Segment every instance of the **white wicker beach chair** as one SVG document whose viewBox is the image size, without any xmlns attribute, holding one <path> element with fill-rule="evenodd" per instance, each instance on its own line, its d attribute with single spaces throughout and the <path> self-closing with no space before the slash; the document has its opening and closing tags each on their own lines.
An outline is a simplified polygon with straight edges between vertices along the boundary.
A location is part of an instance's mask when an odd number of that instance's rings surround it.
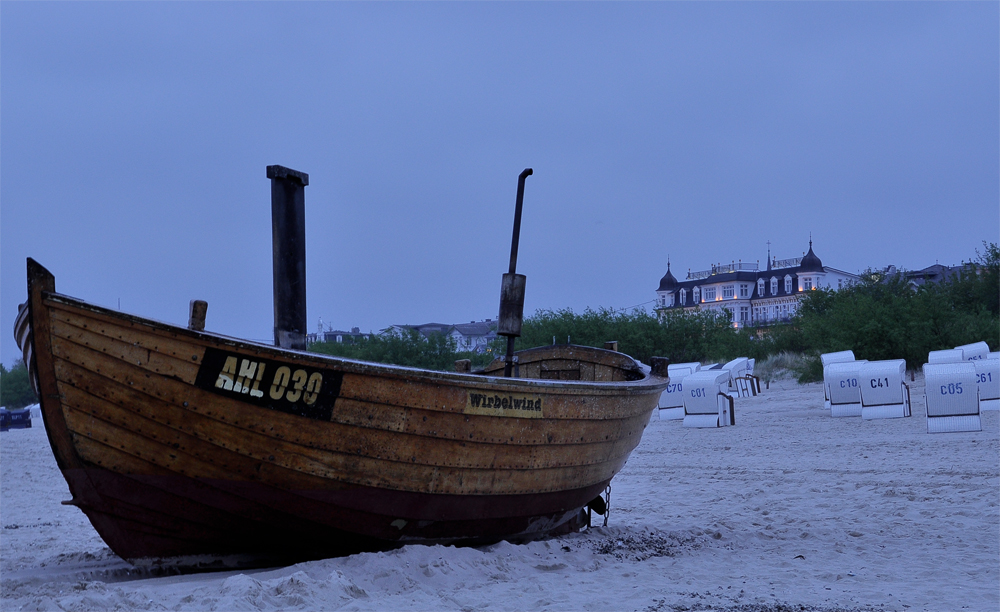
<svg viewBox="0 0 1000 612">
<path fill-rule="evenodd" d="M 730 375 L 727 370 L 703 370 L 692 374 L 684 379 L 684 427 L 721 427 L 729 425 L 735 425 L 734 404 L 732 396 L 725 393 Z"/>
<path fill-rule="evenodd" d="M 923 366 L 925 381 L 925 402 L 927 414 L 927 432 L 932 433 L 974 431 L 982 431 L 976 370 L 974 363 L 961 362 L 959 363 L 928 363 Z"/>
</svg>

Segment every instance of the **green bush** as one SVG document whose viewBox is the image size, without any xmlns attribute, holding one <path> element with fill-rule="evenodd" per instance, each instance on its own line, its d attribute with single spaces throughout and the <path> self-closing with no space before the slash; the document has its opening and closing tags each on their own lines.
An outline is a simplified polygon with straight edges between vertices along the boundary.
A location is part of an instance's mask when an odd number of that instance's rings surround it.
<svg viewBox="0 0 1000 612">
<path fill-rule="evenodd" d="M 9 409 L 19 409 L 38 401 L 30 384 L 28 371 L 23 360 L 19 360 L 9 371 L 0 363 L 0 405 Z"/>
<path fill-rule="evenodd" d="M 924 283 L 915 292 L 902 275 L 885 276 L 870 270 L 862 275 L 861 282 L 840 291 L 819 290 L 810 292 L 801 303 L 795 326 L 801 331 L 804 348 L 819 353 L 852 350 L 857 358 L 871 360 L 906 359 L 908 369 L 916 369 L 926 362 L 928 352 L 985 340 L 992 350 L 997 350 L 1000 339 L 999 297 L 1000 255 L 996 244 L 984 244 L 985 250 L 976 261 L 966 264 L 958 277 L 939 283 Z"/>
<path fill-rule="evenodd" d="M 607 341 L 618 341 L 618 350 L 646 363 L 654 356 L 666 357 L 672 362 L 697 361 L 717 352 L 729 350 L 735 341 L 727 337 L 735 334 L 727 315 L 711 311 L 693 313 L 671 312 L 662 320 L 643 310 L 625 312 L 602 308 L 598 310 L 588 309 L 577 315 L 570 308 L 556 311 L 541 310 L 525 320 L 522 327 L 522 335 L 515 343 L 516 350 L 546 345 L 567 343 L 602 348 Z"/>
<path fill-rule="evenodd" d="M 761 381 L 768 383 L 775 380 L 785 378 L 790 374 L 794 373 L 796 378 L 798 378 L 798 373 L 806 369 L 803 362 L 808 358 L 801 353 L 784 351 L 768 356 L 761 360 L 757 360 L 754 371 L 755 375 L 759 377 Z"/>
<path fill-rule="evenodd" d="M 821 358 L 817 355 L 803 355 L 803 357 L 794 364 L 792 369 L 796 376 L 798 383 L 808 383 L 822 381 L 824 373 Z"/>
<path fill-rule="evenodd" d="M 324 342 L 311 344 L 309 349 L 314 352 L 363 361 L 391 364 L 443 371 L 454 371 L 454 361 L 462 359 L 470 359 L 475 367 L 480 367 L 490 362 L 494 355 L 489 351 L 484 354 L 457 351 L 454 338 L 440 334 L 431 334 L 427 339 L 414 329 L 403 333 L 389 332 L 360 339 L 351 343 Z"/>
</svg>

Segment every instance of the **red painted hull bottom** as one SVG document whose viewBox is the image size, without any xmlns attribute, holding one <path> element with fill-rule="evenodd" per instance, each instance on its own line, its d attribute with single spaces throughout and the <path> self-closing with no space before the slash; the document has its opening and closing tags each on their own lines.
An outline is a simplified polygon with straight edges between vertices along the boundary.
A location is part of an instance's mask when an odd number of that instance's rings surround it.
<svg viewBox="0 0 1000 612">
<path fill-rule="evenodd" d="M 605 490 L 607 483 L 549 494 L 478 496 L 437 495 L 394 491 L 358 486 L 335 491 L 284 491 L 252 481 L 206 481 L 177 476 L 127 476 L 96 466 L 63 471 L 72 491 L 87 492 L 68 503 L 79 506 L 111 549 L 131 562 L 153 559 L 169 563 L 168 558 L 239 556 L 239 565 L 265 565 L 392 549 L 407 544 L 484 545 L 503 540 L 520 542 L 577 531 L 587 525 L 587 509 L 580 509 Z M 393 513 L 375 512 L 374 508 L 391 509 Z M 456 536 L 476 532 L 476 538 Z"/>
</svg>

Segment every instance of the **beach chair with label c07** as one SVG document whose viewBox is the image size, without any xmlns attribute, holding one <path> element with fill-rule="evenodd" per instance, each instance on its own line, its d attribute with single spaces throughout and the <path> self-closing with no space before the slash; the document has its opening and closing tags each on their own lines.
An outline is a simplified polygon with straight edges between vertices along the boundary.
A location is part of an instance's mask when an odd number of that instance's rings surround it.
<svg viewBox="0 0 1000 612">
<path fill-rule="evenodd" d="M 684 418 L 683 388 L 683 382 L 686 377 L 700 370 L 700 362 L 688 362 L 668 365 L 669 384 L 660 397 L 658 404 L 658 415 L 660 420 L 680 420 Z"/>
</svg>

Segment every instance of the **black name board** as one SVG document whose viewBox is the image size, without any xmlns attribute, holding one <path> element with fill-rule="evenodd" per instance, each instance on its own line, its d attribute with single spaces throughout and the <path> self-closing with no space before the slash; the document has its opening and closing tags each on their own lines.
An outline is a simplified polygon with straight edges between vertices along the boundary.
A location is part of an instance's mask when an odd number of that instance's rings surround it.
<svg viewBox="0 0 1000 612">
<path fill-rule="evenodd" d="M 331 419 L 334 404 L 339 394 L 343 376 L 341 372 L 237 354 L 213 348 L 207 348 L 194 385 L 201 389 L 285 413 L 326 421 Z"/>
</svg>

